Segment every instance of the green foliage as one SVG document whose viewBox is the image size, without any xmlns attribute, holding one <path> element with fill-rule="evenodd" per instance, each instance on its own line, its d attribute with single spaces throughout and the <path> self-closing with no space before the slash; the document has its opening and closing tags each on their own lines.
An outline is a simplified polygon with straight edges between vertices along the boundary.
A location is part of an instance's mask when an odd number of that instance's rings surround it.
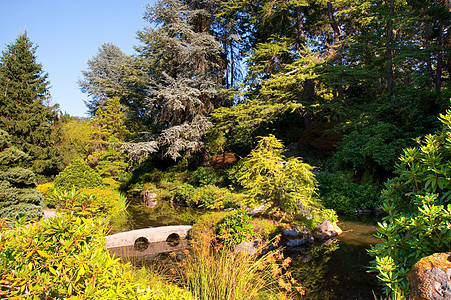
<svg viewBox="0 0 451 300">
<path fill-rule="evenodd" d="M 252 236 L 253 232 L 252 218 L 246 214 L 246 212 L 240 209 L 229 212 L 216 226 L 216 232 L 224 245 L 228 246 L 232 246 L 237 245 L 244 241 L 248 237 Z"/>
<path fill-rule="evenodd" d="M 1 276 L 0 297 L 10 299 L 163 299 L 167 288 L 160 292 L 143 280 L 137 281 L 130 264 L 123 264 L 117 259 L 112 258 L 105 249 L 105 243 L 106 221 L 101 219 L 88 219 L 76 216 L 72 213 L 64 213 L 37 223 L 31 226 L 18 226 L 12 231 L 0 233 L 0 245 L 2 249 L 0 256 L 0 272 Z M 191 299 L 189 294 L 174 288 L 174 299 Z"/>
<path fill-rule="evenodd" d="M 31 171 L 22 167 L 26 162 L 28 157 L 26 154 L 12 146 L 9 134 L 0 129 L 0 219 L 15 219 L 20 216 L 26 216 L 26 220 L 37 219 L 43 216 L 42 208 L 43 202 L 43 198 L 40 192 L 34 188 L 36 187 L 36 181 L 35 174 Z"/>
<path fill-rule="evenodd" d="M 174 190 L 174 195 L 178 202 L 179 201 L 181 203 L 189 203 L 191 200 L 196 189 L 191 185 L 187 183 L 184 183 L 180 185 Z"/>
<path fill-rule="evenodd" d="M 301 212 L 308 213 L 314 208 L 320 206 L 316 194 L 318 184 L 312 171 L 313 167 L 305 163 L 298 157 L 294 157 L 286 158 L 283 154 L 284 148 L 281 142 L 272 135 L 261 139 L 256 148 L 252 150 L 248 156 L 238 162 L 229 174 L 238 183 L 244 186 L 245 204 L 250 205 L 259 205 L 263 204 L 273 209 L 289 212 Z"/>
<path fill-rule="evenodd" d="M 320 173 L 317 177 L 319 184 L 319 195 L 325 207 L 334 209 L 338 213 L 348 215 L 354 215 L 356 208 L 369 208 L 380 207 L 381 203 L 380 194 L 376 186 L 369 184 L 358 184 L 350 181 L 350 179 L 342 175 Z"/>
<path fill-rule="evenodd" d="M 124 113 L 118 97 L 114 98 L 106 102 L 106 107 L 97 109 L 96 114 L 90 123 L 91 130 L 89 134 L 89 141 L 87 146 L 88 156 L 87 160 L 89 164 L 97 170 L 101 177 L 116 181 L 123 179 L 127 169 L 129 167 L 126 155 L 116 148 L 112 143 L 120 143 L 125 141 L 130 134 L 125 125 L 126 117 Z"/>
<path fill-rule="evenodd" d="M 55 175 L 63 168 L 61 153 L 56 145 L 58 140 L 57 134 L 59 124 L 58 119 L 57 106 L 49 106 L 49 89 L 48 75 L 44 72 L 41 64 L 37 63 L 35 54 L 36 48 L 29 39 L 26 33 L 19 35 L 15 42 L 6 46 L 6 50 L 2 52 L 0 59 L 0 128 L 9 133 L 17 149 L 26 153 L 31 157 L 30 168 L 35 172 L 47 176 Z"/>
<path fill-rule="evenodd" d="M 73 189 L 89 188 L 93 188 L 102 186 L 102 180 L 99 174 L 88 165 L 83 159 L 79 158 L 74 158 L 71 162 L 61 173 L 57 175 L 54 182 L 55 184 L 55 189 L 60 190 L 64 190 L 69 191 Z"/>
<path fill-rule="evenodd" d="M 253 232 L 253 238 L 256 239 L 260 239 L 266 241 L 270 241 L 272 240 L 282 233 L 283 227 L 272 220 L 261 218 L 253 218 L 252 220 Z"/>
<path fill-rule="evenodd" d="M 203 167 L 201 166 L 191 173 L 190 179 L 190 183 L 195 186 L 216 185 L 222 180 L 216 172 L 214 168 L 210 167 Z"/>
<path fill-rule="evenodd" d="M 417 140 L 419 146 L 405 149 L 396 168 L 395 172 L 398 176 L 387 182 L 382 194 L 384 201 L 383 208 L 388 214 L 379 225 L 378 236 L 384 242 L 373 247 L 369 253 L 376 258 L 374 269 L 388 290 L 403 297 L 408 295 L 408 284 L 406 276 L 413 264 L 423 257 L 438 252 L 445 252 L 449 250 L 451 245 L 451 196 L 449 178 L 451 167 L 451 110 L 439 117 L 443 125 L 442 131 Z"/>
<path fill-rule="evenodd" d="M 242 202 L 243 195 L 239 194 L 233 193 L 227 188 L 220 188 L 216 186 L 212 185 L 206 185 L 195 189 L 195 190 L 191 197 L 187 199 L 187 205 L 191 206 L 195 206 L 203 208 L 214 209 L 219 209 L 229 207 L 235 207 L 237 204 Z"/>
</svg>

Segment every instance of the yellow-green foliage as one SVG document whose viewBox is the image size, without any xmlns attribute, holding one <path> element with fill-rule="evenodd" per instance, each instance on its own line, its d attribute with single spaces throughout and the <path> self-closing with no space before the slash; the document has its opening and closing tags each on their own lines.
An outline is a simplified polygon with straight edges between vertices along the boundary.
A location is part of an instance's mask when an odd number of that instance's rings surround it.
<svg viewBox="0 0 451 300">
<path fill-rule="evenodd" d="M 287 158 L 282 154 L 284 150 L 283 144 L 272 135 L 260 139 L 256 148 L 252 150 L 250 154 L 239 162 L 230 172 L 230 176 L 245 188 L 245 203 L 249 205 L 259 205 L 264 204 L 274 209 L 280 209 L 284 211 L 309 213 L 313 207 L 320 206 L 316 197 L 318 184 L 313 173 L 313 167 L 305 163 L 298 157 L 293 157 Z"/>
<path fill-rule="evenodd" d="M 212 185 L 205 185 L 195 190 L 191 197 L 186 198 L 186 203 L 191 206 L 192 205 L 205 208 L 212 209 L 220 209 L 229 206 L 233 206 L 234 203 L 238 203 L 242 196 L 243 195 L 231 193 L 228 189 L 224 188 L 220 188 L 216 186 Z"/>
<path fill-rule="evenodd" d="M 29 226 L 18 226 L 12 231 L 0 233 L 0 295 L 1 299 L 133 299 L 166 299 L 159 291 L 154 289 L 143 281 L 136 281 L 131 266 L 111 257 L 105 248 L 105 219 L 88 219 L 79 217 L 72 213 L 65 213 Z M 187 293 L 174 288 L 174 299 L 191 299 Z"/>
<path fill-rule="evenodd" d="M 55 189 L 62 190 L 66 190 L 85 188 L 97 187 L 102 186 L 102 180 L 100 176 L 96 171 L 89 167 L 83 159 L 79 158 L 74 158 L 71 162 L 61 173 L 56 176 L 54 183 Z"/>
<path fill-rule="evenodd" d="M 87 188 L 78 190 L 73 189 L 70 191 L 55 191 L 54 195 L 56 204 L 58 202 L 58 210 L 62 212 L 72 212 L 85 217 L 103 216 L 112 217 L 116 216 L 126 208 L 126 199 L 118 192 L 107 189 L 99 188 Z"/>
</svg>

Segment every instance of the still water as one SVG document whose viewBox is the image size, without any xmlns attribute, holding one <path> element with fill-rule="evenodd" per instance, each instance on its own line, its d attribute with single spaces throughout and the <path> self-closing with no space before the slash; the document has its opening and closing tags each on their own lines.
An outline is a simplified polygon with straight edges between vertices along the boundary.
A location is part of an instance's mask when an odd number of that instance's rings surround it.
<svg viewBox="0 0 451 300">
<path fill-rule="evenodd" d="M 293 259 L 290 269 L 297 280 L 303 284 L 307 294 L 300 299 L 325 300 L 380 299 L 381 294 L 376 277 L 373 273 L 368 273 L 369 262 L 373 259 L 366 253 L 370 246 L 380 242 L 372 236 L 376 232 L 377 226 L 365 221 L 355 220 L 351 221 L 340 221 L 338 225 L 344 232 L 329 245 L 293 249 L 284 253 Z M 128 208 L 129 217 L 117 230 L 124 231 L 151 227 L 186 224 L 191 224 L 204 212 L 195 210 L 182 208 L 173 208 L 166 204 L 153 210 L 144 207 L 139 200 L 134 200 Z M 148 248 L 148 257 L 153 257 L 152 249 Z M 166 252 L 170 251 L 171 247 L 166 245 Z M 181 245 L 172 250 L 177 250 Z"/>
</svg>

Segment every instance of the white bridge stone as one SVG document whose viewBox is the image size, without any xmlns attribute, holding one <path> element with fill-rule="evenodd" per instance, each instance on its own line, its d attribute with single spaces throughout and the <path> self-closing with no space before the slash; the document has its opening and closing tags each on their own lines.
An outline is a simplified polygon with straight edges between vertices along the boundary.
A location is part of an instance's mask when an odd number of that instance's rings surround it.
<svg viewBox="0 0 451 300">
<path fill-rule="evenodd" d="M 151 228 L 142 229 L 119 233 L 114 235 L 106 236 L 106 248 L 109 249 L 119 247 L 130 246 L 134 246 L 136 241 L 144 241 L 148 243 L 153 243 L 158 242 L 167 241 L 169 237 L 174 238 L 185 239 L 192 227 L 188 225 L 181 225 L 179 226 L 166 226 Z"/>
</svg>

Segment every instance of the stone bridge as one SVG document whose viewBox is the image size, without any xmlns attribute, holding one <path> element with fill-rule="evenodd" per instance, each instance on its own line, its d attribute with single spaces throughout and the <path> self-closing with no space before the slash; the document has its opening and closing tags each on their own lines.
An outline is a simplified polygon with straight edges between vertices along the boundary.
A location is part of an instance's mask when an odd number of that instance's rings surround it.
<svg viewBox="0 0 451 300">
<path fill-rule="evenodd" d="M 109 249 L 121 247 L 134 246 L 136 247 L 137 243 L 142 243 L 149 244 L 159 242 L 169 242 L 175 240 L 185 239 L 192 227 L 188 225 L 181 225 L 179 226 L 166 226 L 151 228 L 142 229 L 119 233 L 114 235 L 106 236 L 106 248 Z"/>
</svg>

